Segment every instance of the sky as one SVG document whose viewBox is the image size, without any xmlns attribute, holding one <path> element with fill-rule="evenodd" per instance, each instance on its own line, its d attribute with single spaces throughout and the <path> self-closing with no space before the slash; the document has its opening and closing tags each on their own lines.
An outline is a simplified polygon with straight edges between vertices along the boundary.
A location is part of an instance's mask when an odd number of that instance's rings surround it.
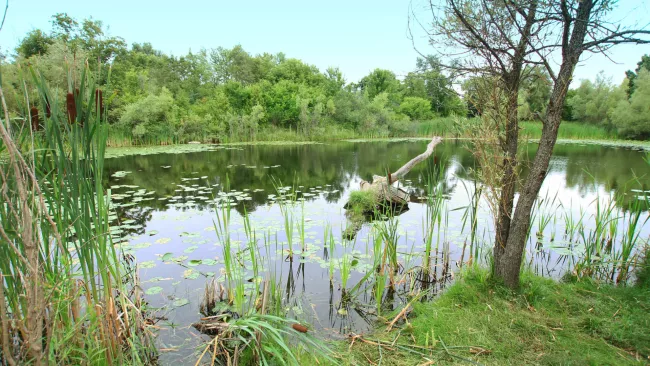
<svg viewBox="0 0 650 366">
<path fill-rule="evenodd" d="M 4 27 L 0 32 L 0 49 L 13 51 L 25 34 L 34 29 L 51 30 L 51 15 L 64 12 L 77 19 L 91 18 L 103 21 L 109 28 L 109 34 L 122 37 L 128 44 L 150 42 L 156 49 L 178 56 L 204 48 L 231 47 L 240 44 L 251 54 L 284 52 L 288 57 L 298 58 L 323 70 L 330 66 L 339 66 L 348 82 L 356 82 L 376 68 L 389 69 L 401 77 L 413 70 L 418 53 L 432 53 L 422 29 L 414 29 L 414 41 L 409 38 L 409 12 L 412 7 L 422 23 L 429 20 L 423 8 L 427 2 L 423 0 L 336 0 L 320 1 L 306 0 L 278 1 L 230 0 L 190 0 L 180 1 L 122 0 L 100 1 L 76 0 L 10 0 Z M 625 70 L 634 69 L 643 54 L 650 54 L 650 46 L 621 45 L 616 48 L 611 60 L 601 55 L 586 56 L 576 70 L 574 79 L 594 79 L 601 70 L 617 85 L 625 79 Z M 613 16 L 627 24 L 646 21 L 650 12 L 650 0 L 621 0 Z"/>
</svg>

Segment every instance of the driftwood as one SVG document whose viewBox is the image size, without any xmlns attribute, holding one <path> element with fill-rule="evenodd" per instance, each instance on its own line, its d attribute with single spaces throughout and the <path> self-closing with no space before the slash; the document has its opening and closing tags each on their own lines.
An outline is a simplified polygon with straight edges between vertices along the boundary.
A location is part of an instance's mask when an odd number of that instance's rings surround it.
<svg viewBox="0 0 650 366">
<path fill-rule="evenodd" d="M 361 181 L 360 186 L 360 191 L 368 191 L 372 192 L 375 199 L 375 205 L 370 211 L 360 213 L 355 211 L 349 201 L 345 206 L 348 211 L 349 222 L 344 234 L 345 238 L 352 239 L 361 227 L 365 219 L 372 219 L 374 214 L 378 211 L 385 211 L 389 208 L 392 215 L 398 215 L 408 210 L 408 202 L 422 202 L 422 199 L 418 197 L 413 197 L 407 192 L 393 185 L 405 176 L 415 165 L 425 160 L 431 156 L 436 146 L 442 141 L 441 137 L 435 136 L 427 146 L 426 150 L 421 154 L 412 159 L 405 164 L 394 173 L 387 176 L 373 175 L 373 182 Z"/>
<path fill-rule="evenodd" d="M 436 146 L 442 141 L 441 137 L 435 136 L 427 146 L 427 149 L 421 154 L 412 159 L 401 167 L 394 173 L 389 173 L 387 177 L 375 175 L 372 182 L 361 181 L 360 188 L 363 191 L 374 191 L 379 203 L 397 205 L 407 205 L 411 199 L 409 194 L 403 190 L 393 186 L 392 184 L 403 178 L 417 164 L 425 160 L 431 156 Z"/>
</svg>

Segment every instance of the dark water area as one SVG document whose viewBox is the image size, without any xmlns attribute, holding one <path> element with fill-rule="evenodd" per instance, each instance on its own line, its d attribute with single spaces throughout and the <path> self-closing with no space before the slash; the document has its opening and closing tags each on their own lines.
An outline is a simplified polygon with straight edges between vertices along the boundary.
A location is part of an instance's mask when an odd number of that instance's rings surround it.
<svg viewBox="0 0 650 366">
<path fill-rule="evenodd" d="M 372 328 L 376 313 L 372 281 L 361 281 L 373 269 L 373 244 L 376 233 L 371 222 L 364 224 L 352 242 L 343 241 L 340 233 L 349 225 L 344 206 L 352 190 L 358 189 L 361 180 L 372 180 L 373 175 L 393 171 L 425 149 L 426 141 L 373 142 L 285 145 L 217 146 L 214 150 L 177 154 L 133 155 L 105 160 L 105 186 L 110 188 L 116 213 L 114 242 L 137 259 L 146 300 L 165 318 L 158 322 L 162 364 L 195 362 L 195 350 L 208 338 L 190 326 L 202 317 L 199 309 L 205 285 L 213 279 L 226 284 L 223 243 L 215 230 L 215 207 L 228 200 L 232 208 L 231 225 L 232 251 L 237 254 L 245 252 L 249 239 L 243 223 L 246 216 L 256 234 L 256 244 L 261 268 L 255 276 L 248 257 L 242 255 L 241 265 L 249 291 L 255 291 L 254 284 L 274 279 L 282 291 L 282 314 L 308 324 L 324 338 L 338 338 L 350 332 L 362 332 Z M 415 197 L 424 197 L 431 188 L 444 196 L 444 208 L 440 224 L 434 227 L 431 271 L 424 277 L 413 269 L 422 267 L 426 235 L 427 203 L 410 202 L 409 210 L 396 217 L 400 268 L 395 288 L 384 290 L 382 309 L 401 308 L 415 292 L 425 289 L 431 297 L 451 282 L 461 262 L 486 260 L 493 242 L 492 218 L 487 201 L 482 201 L 477 213 L 476 244 L 470 243 L 468 225 L 462 220 L 475 189 L 474 158 L 463 142 L 453 141 L 437 146 L 434 157 L 414 168 L 399 185 Z M 595 202 L 608 199 L 621 215 L 637 204 L 650 189 L 650 169 L 643 152 L 630 149 L 589 145 L 565 144 L 557 146 L 540 194 L 539 213 L 535 218 L 526 258 L 527 266 L 538 274 L 558 278 L 568 271 L 584 249 L 569 243 L 566 235 L 568 223 L 580 220 L 586 230 L 594 225 Z M 277 199 L 282 192 L 295 192 L 300 199 L 292 208 L 292 240 L 287 240 L 285 219 Z M 355 287 L 361 280 L 354 302 L 341 302 L 342 290 Z M 342 285 L 341 268 L 354 262 L 346 287 Z M 333 254 L 326 242 L 326 228 L 330 228 L 336 239 Z M 537 146 L 530 144 L 521 153 L 525 160 L 533 157 Z M 287 246 L 289 241 L 293 243 L 294 261 L 287 260 Z M 646 241 L 650 232 L 646 226 L 639 236 Z M 522 165 L 523 176 L 527 171 L 525 161 Z"/>
</svg>

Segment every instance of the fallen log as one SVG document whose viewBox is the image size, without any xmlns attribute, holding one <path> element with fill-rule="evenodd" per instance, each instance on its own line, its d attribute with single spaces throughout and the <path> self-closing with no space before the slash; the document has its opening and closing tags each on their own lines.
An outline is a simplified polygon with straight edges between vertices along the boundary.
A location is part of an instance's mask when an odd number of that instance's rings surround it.
<svg viewBox="0 0 650 366">
<path fill-rule="evenodd" d="M 434 136 L 423 153 L 415 157 L 406 163 L 394 173 L 390 173 L 386 176 L 374 175 L 372 183 L 362 180 L 360 184 L 360 192 L 363 194 L 352 192 L 350 199 L 345 206 L 350 220 L 349 229 L 345 231 L 345 236 L 352 239 L 356 233 L 360 228 L 363 219 L 371 217 L 378 211 L 383 213 L 387 209 L 392 209 L 392 214 L 399 214 L 408 210 L 408 203 L 420 201 L 417 199 L 413 199 L 408 192 L 392 185 L 401 179 L 412 170 L 414 166 L 430 157 L 433 153 L 435 148 L 443 139 L 438 136 Z M 359 201 L 363 201 L 363 204 L 359 205 Z"/>
<path fill-rule="evenodd" d="M 360 186 L 361 191 L 371 191 L 376 193 L 378 203 L 389 203 L 406 205 L 410 200 L 410 195 L 405 191 L 393 186 L 393 184 L 403 178 L 407 173 L 411 171 L 414 166 L 425 160 L 432 155 L 435 148 L 443 139 L 438 136 L 434 136 L 423 153 L 415 157 L 405 164 L 394 173 L 390 173 L 386 176 L 375 175 L 372 182 L 361 181 Z"/>
</svg>

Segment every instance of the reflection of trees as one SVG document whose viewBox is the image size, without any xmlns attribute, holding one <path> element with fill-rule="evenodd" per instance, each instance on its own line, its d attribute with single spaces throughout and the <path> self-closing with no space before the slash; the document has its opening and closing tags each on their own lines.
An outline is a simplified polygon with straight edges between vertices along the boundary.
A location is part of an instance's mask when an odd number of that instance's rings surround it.
<svg viewBox="0 0 650 366">
<path fill-rule="evenodd" d="M 420 153 L 429 141 L 415 142 L 396 142 L 384 141 L 368 143 L 351 143 L 347 142 L 310 145 L 264 145 L 182 154 L 164 154 L 122 157 L 106 160 L 105 185 L 124 184 L 135 185 L 148 191 L 155 191 L 154 200 L 140 202 L 137 207 L 147 207 L 152 210 L 128 213 L 140 224 L 144 224 L 154 210 L 167 210 L 167 202 L 156 198 L 168 196 L 196 196 L 197 192 L 176 192 L 179 184 L 190 186 L 197 183 L 199 187 L 217 184 L 209 194 L 202 194 L 209 197 L 221 190 L 227 179 L 231 188 L 240 191 L 247 189 L 252 200 L 240 202 L 233 206 L 241 213 L 254 211 L 258 206 L 267 204 L 269 194 L 275 194 L 274 181 L 286 186 L 299 185 L 310 187 L 323 186 L 323 195 L 328 202 L 338 202 L 356 176 L 370 181 L 373 174 L 383 174 L 388 170 L 394 171 L 406 161 Z M 621 193 L 632 188 L 650 190 L 650 178 L 647 173 L 648 169 L 639 152 L 627 149 L 619 149 L 590 145 L 585 146 L 568 145 L 557 145 L 549 170 L 566 172 L 566 185 L 586 193 L 598 186 Z M 443 167 L 442 182 L 431 182 L 439 185 L 445 194 L 451 194 L 455 188 L 457 178 L 470 179 L 469 169 L 474 167 L 474 160 L 464 141 L 448 141 L 435 148 L 435 158 L 415 167 L 406 178 L 412 181 L 409 185 L 415 195 L 424 195 L 434 171 Z M 109 176 L 120 170 L 133 172 L 118 180 Z M 537 145 L 529 145 L 523 156 L 532 159 Z M 627 195 L 620 206 L 626 207 L 635 195 Z M 208 202 L 196 200 L 196 207 L 200 209 L 206 208 Z M 181 178 L 199 178 L 206 175 L 207 179 L 184 181 Z M 527 175 L 526 161 L 522 165 L 522 175 Z M 638 182 L 630 183 L 637 176 Z"/>
<path fill-rule="evenodd" d="M 334 193 L 325 193 L 326 199 L 331 202 L 339 199 L 352 176 L 344 164 L 349 151 L 353 144 L 331 145 L 250 146 L 239 149 L 226 149 L 213 152 L 205 152 L 182 154 L 164 154 L 126 157 L 106 160 L 105 185 L 136 185 L 141 188 L 156 192 L 155 197 L 176 196 L 193 196 L 197 192 L 175 192 L 179 188 L 176 184 L 187 186 L 197 184 L 202 187 L 219 183 L 218 187 L 212 187 L 212 193 L 202 195 L 210 197 L 223 189 L 227 179 L 231 188 L 240 191 L 247 189 L 252 200 L 237 203 L 234 207 L 241 213 L 254 211 L 257 206 L 266 204 L 269 194 L 275 194 L 274 181 L 286 186 L 301 185 L 308 187 L 322 186 L 328 191 L 339 191 Z M 167 201 L 156 200 L 141 202 L 142 205 L 161 210 L 166 209 Z M 117 171 L 132 171 L 122 179 L 116 179 L 109 176 Z M 209 178 L 182 182 L 182 178 L 199 178 L 205 175 Z M 206 208 L 207 202 L 196 201 L 196 208 Z M 276 168 L 268 168 L 276 165 L 281 165 Z M 262 192 L 253 192 L 261 188 Z M 161 166 L 172 166 L 166 169 Z M 256 166 L 249 169 L 245 166 Z"/>
<path fill-rule="evenodd" d="M 613 192 L 616 197 L 617 206 L 628 210 L 635 199 L 635 194 L 630 194 L 630 189 L 650 190 L 650 177 L 647 163 L 643 160 L 640 152 L 632 149 L 606 147 L 594 145 L 560 144 L 555 146 L 553 159 L 550 164 L 549 171 L 564 172 L 567 186 L 576 189 L 582 194 L 593 192 L 598 188 Z M 537 148 L 535 146 L 529 150 L 528 157 L 531 161 Z"/>
<path fill-rule="evenodd" d="M 138 228 L 131 228 L 124 231 L 128 234 L 142 235 L 145 231 L 146 223 L 151 220 L 154 208 L 141 205 L 132 206 L 125 209 L 123 208 L 118 208 L 116 211 L 119 218 L 121 222 L 129 220 L 133 220 L 135 221 L 129 225 L 133 226 Z"/>
</svg>

